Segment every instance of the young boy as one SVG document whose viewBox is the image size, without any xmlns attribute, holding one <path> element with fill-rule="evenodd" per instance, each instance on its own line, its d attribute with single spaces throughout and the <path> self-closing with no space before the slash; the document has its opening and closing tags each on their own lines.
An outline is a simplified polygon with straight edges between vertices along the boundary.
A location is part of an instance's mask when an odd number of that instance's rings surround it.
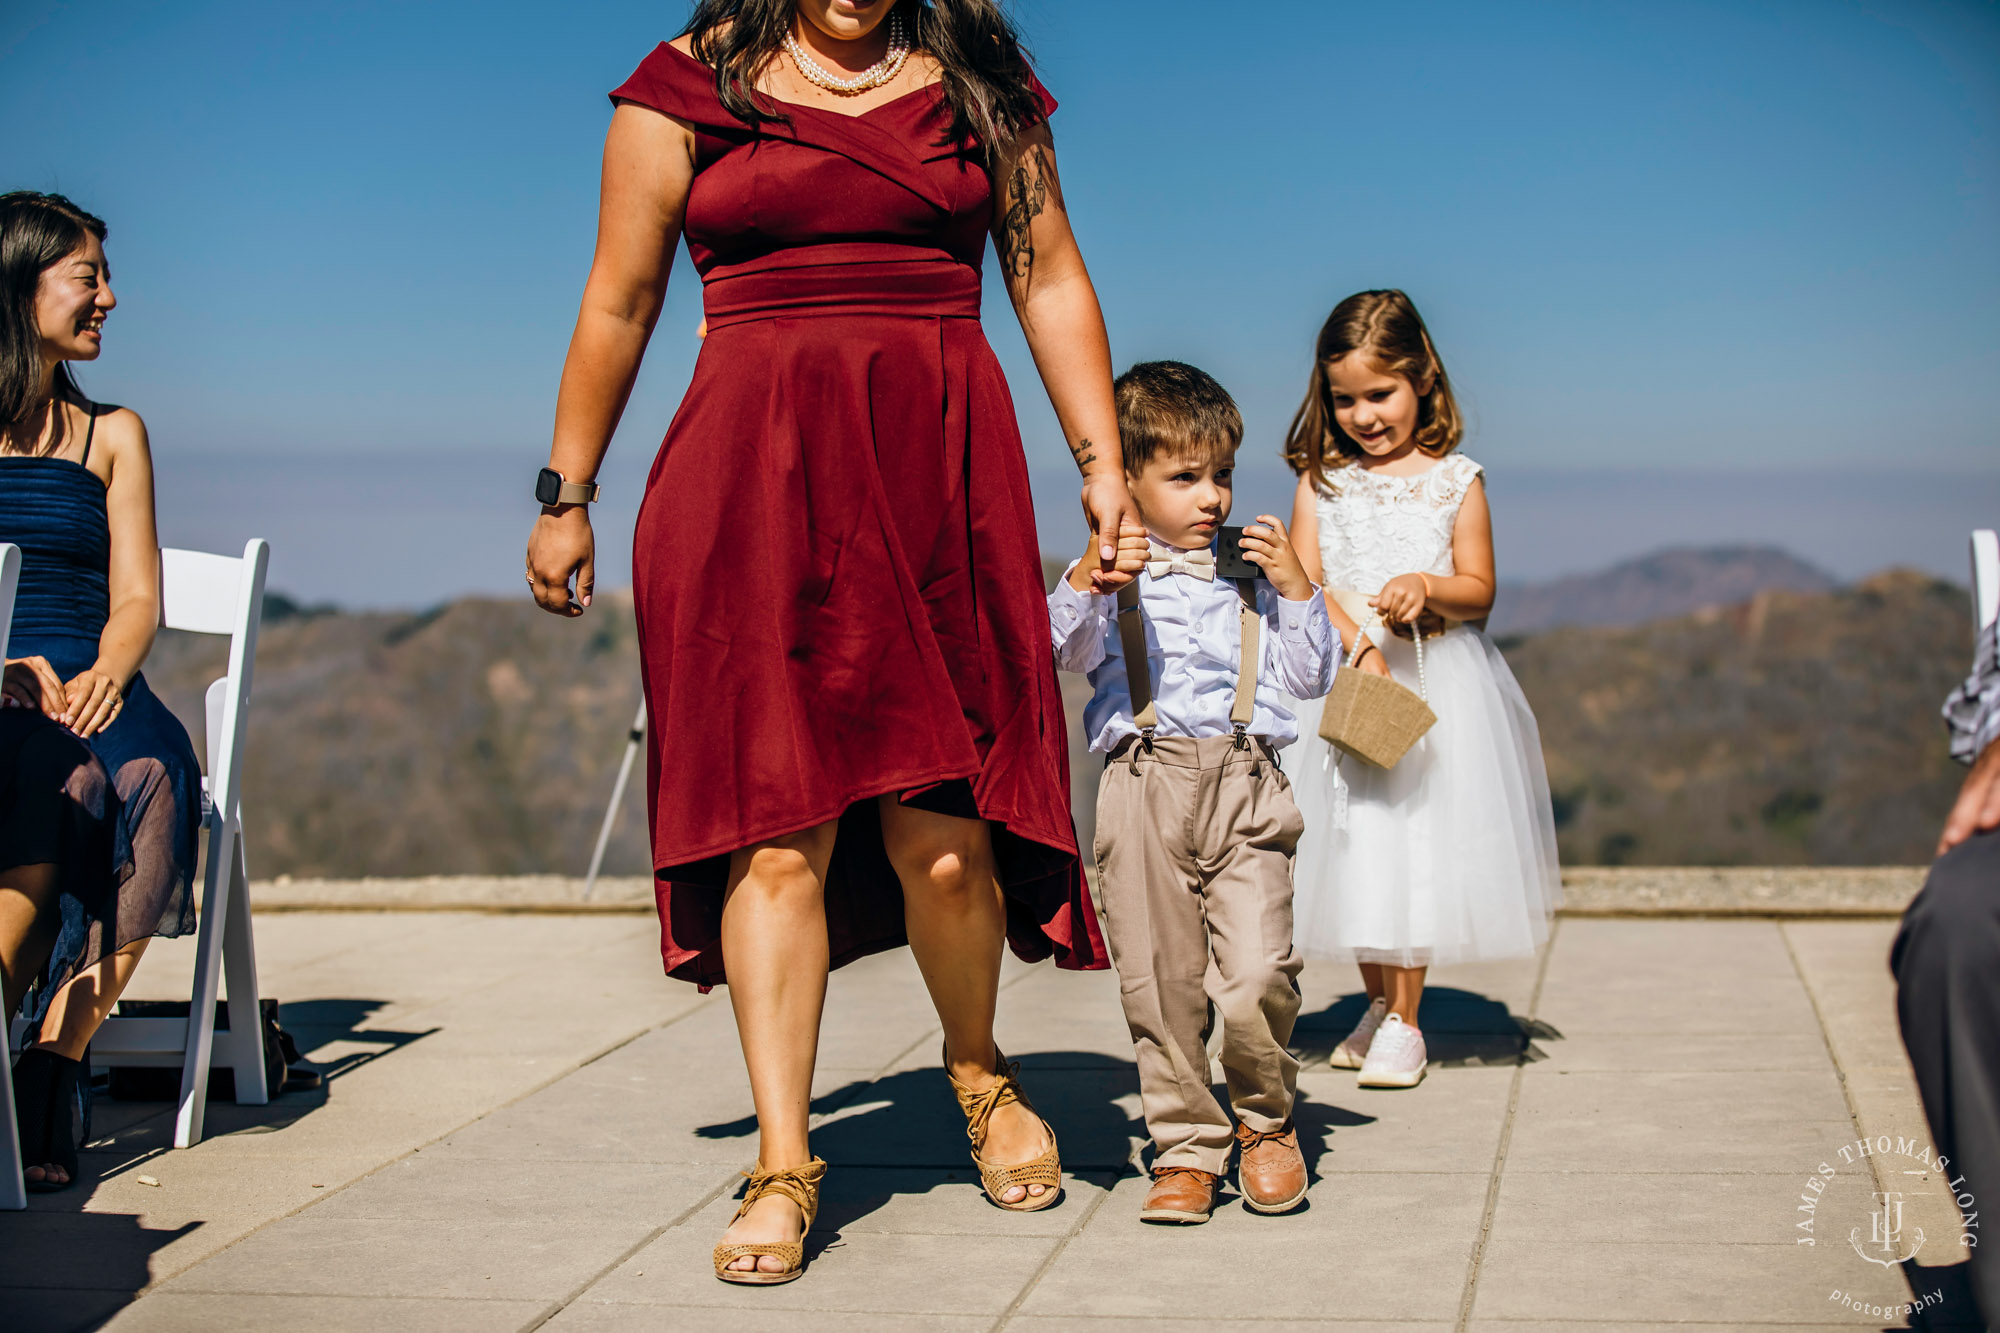
<svg viewBox="0 0 2000 1333">
<path fill-rule="evenodd" d="M 1097 805 L 1097 894 L 1135 1048 L 1145 1117 L 1157 1151 L 1143 1221 L 1205 1223 L 1233 1147 L 1240 1147 L 1239 1186 L 1250 1209 L 1285 1212 L 1305 1198 L 1307 1178 L 1292 1119 L 1298 1064 L 1286 1047 L 1298 1011 L 1300 958 L 1292 943 L 1292 857 L 1304 825 L 1275 757 L 1299 732 L 1280 692 L 1317 698 L 1330 688 L 1337 642 L 1321 592 L 1309 581 L 1280 520 L 1266 514 L 1245 530 L 1240 551 L 1264 576 L 1241 584 L 1217 575 L 1215 540 L 1231 509 L 1231 475 L 1243 425 L 1234 401 L 1210 375 L 1174 361 L 1134 365 L 1115 385 L 1125 475 L 1145 527 L 1119 534 L 1117 569 L 1138 575 L 1115 596 L 1091 592 L 1096 550 L 1071 567 L 1048 600 L 1057 660 L 1063 669 L 1088 672 L 1096 691 L 1084 715 L 1092 749 L 1107 754 Z M 1223 1023 L 1222 1059 L 1237 1127 L 1210 1090 L 1210 1004 Z"/>
</svg>

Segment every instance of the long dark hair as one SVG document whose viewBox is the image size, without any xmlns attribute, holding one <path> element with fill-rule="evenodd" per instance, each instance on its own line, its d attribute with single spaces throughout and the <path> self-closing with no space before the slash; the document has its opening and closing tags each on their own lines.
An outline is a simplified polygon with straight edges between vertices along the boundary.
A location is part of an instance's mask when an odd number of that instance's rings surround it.
<svg viewBox="0 0 2000 1333">
<path fill-rule="evenodd" d="M 60 194 L 13 190 L 0 196 L 0 431 L 15 430 L 48 405 L 41 392 L 41 339 L 35 315 L 35 302 L 43 272 L 84 246 L 89 235 L 102 242 L 108 233 L 105 223 Z M 83 398 L 66 362 L 56 367 L 52 394 L 57 402 Z M 43 453 L 61 448 L 64 416 L 57 412 L 55 427 Z"/>
<path fill-rule="evenodd" d="M 1462 417 L 1444 367 L 1422 319 L 1410 298 L 1399 289 L 1368 290 L 1349 296 L 1334 308 L 1317 336 L 1309 390 L 1288 431 L 1284 456 L 1296 474 L 1311 474 L 1316 485 L 1330 486 L 1330 472 L 1365 457 L 1365 451 L 1338 428 L 1326 366 L 1353 352 L 1360 352 L 1384 372 L 1407 380 L 1420 394 L 1418 422 L 1413 441 L 1425 453 L 1440 458 L 1456 447 L 1463 437 Z"/>
<path fill-rule="evenodd" d="M 1032 88 L 1029 63 L 1017 33 L 996 0 L 899 0 L 899 6 L 914 23 L 913 46 L 938 62 L 951 122 L 940 143 L 961 145 L 976 140 L 990 156 L 1043 116 Z M 682 35 L 692 37 L 693 55 L 714 69 L 717 93 L 726 110 L 753 127 L 768 122 L 788 123 L 788 116 L 755 91 L 757 74 L 780 49 L 795 15 L 797 0 L 699 0 Z"/>
</svg>

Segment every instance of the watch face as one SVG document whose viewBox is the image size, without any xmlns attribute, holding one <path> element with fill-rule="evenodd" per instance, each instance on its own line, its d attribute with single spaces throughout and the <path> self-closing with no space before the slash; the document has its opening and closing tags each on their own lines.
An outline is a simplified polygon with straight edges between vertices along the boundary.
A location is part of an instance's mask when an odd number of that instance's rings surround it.
<svg viewBox="0 0 2000 1333">
<path fill-rule="evenodd" d="M 545 506 L 555 506 L 559 501 L 563 479 L 559 472 L 545 467 L 538 474 L 535 486 L 535 497 L 539 503 Z"/>
</svg>

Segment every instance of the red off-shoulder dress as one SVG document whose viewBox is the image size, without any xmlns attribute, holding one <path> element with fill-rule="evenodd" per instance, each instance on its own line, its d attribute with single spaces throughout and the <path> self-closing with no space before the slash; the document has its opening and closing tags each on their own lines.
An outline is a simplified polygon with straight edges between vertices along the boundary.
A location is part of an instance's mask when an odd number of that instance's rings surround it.
<svg viewBox="0 0 2000 1333">
<path fill-rule="evenodd" d="M 664 963 L 669 974 L 707 987 L 727 980 L 718 931 L 729 852 L 839 818 L 825 898 L 833 964 L 905 943 L 901 890 L 884 851 L 875 797 L 894 792 L 908 805 L 991 821 L 1014 952 L 1079 970 L 1106 966 L 1071 823 L 1063 712 L 1054 670 L 1025 459 L 1008 387 L 980 326 L 981 265 L 992 215 L 992 184 L 977 148 L 937 144 L 948 121 L 935 87 L 853 115 L 784 103 L 790 122 L 752 130 L 722 108 L 706 65 L 662 43 L 612 95 L 692 124 L 698 153 L 683 232 L 703 284 L 708 331 L 687 393 L 651 470 L 635 533 L 634 576 L 648 726 L 649 810 Z"/>
</svg>

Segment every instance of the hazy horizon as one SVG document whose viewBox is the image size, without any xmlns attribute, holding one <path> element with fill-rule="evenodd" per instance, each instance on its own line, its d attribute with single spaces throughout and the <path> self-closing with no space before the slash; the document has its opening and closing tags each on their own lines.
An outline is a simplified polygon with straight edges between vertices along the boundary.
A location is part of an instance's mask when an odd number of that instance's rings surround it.
<svg viewBox="0 0 2000 1333">
<path fill-rule="evenodd" d="M 1968 470 L 1794 469 L 1686 472 L 1518 467 L 1482 451 L 1475 441 L 1465 452 L 1487 466 L 1500 576 L 1506 582 L 1537 582 L 1599 570 L 1670 547 L 1767 546 L 1782 549 L 1848 583 L 1891 566 L 1913 567 L 1961 584 L 1967 580 L 1966 541 L 1973 527 L 2000 525 L 2000 473 Z M 536 462 L 441 450 L 413 458 L 379 453 L 265 457 L 166 450 L 158 461 L 162 542 L 232 552 L 254 535 L 273 542 L 270 587 L 301 601 L 361 610 L 428 607 L 463 595 L 522 595 L 522 551 L 536 508 L 518 484 L 520 466 Z M 614 452 L 604 474 L 606 497 L 596 508 L 599 586 L 610 589 L 629 583 L 631 531 L 651 453 L 634 449 Z M 1073 474 L 1045 467 L 1033 472 L 1040 546 L 1051 556 L 1075 555 L 1083 534 Z M 1289 514 L 1290 474 L 1274 460 L 1257 461 L 1245 452 L 1234 517 L 1240 521 L 1260 510 Z"/>
</svg>

